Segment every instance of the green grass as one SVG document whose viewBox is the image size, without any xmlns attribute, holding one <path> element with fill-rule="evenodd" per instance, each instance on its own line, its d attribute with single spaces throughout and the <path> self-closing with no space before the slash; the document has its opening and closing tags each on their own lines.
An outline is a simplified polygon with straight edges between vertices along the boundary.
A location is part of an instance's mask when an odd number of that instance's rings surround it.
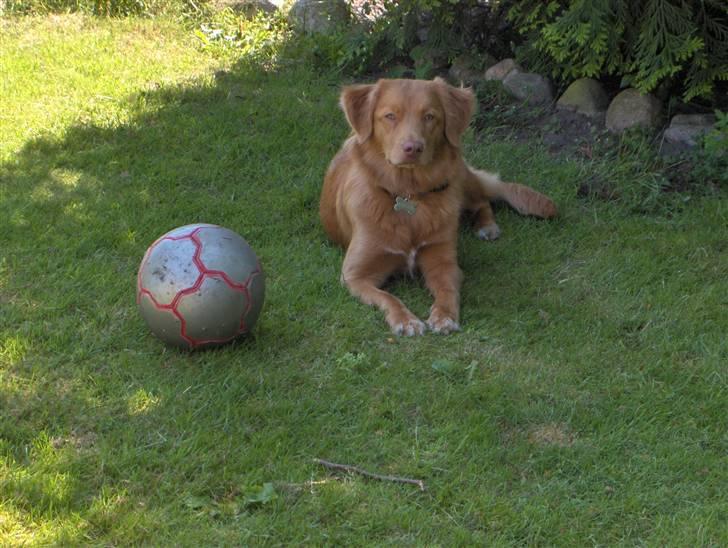
<svg viewBox="0 0 728 548">
<path fill-rule="evenodd" d="M 464 230 L 460 242 L 463 289 L 462 332 L 448 337 L 392 338 L 380 314 L 355 301 L 338 282 L 342 252 L 327 242 L 316 217 L 323 170 L 348 131 L 336 103 L 340 81 L 297 67 L 267 72 L 200 49 L 191 33 L 159 21 L 108 21 L 69 16 L 2 21 L 0 49 L 3 106 L 0 115 L 0 413 L 0 544 L 205 545 L 255 544 L 578 545 L 724 545 L 728 543 L 727 391 L 728 211 L 724 195 L 695 198 L 667 211 L 640 215 L 616 202 L 578 199 L 575 190 L 600 164 L 553 159 L 537 146 L 470 137 L 466 151 L 471 162 L 550 193 L 563 213 L 554 222 L 540 222 L 500 209 L 501 241 L 484 244 Z M 167 230 L 191 222 L 218 223 L 240 232 L 255 248 L 267 273 L 266 303 L 253 337 L 217 350 L 190 354 L 166 348 L 150 335 L 135 307 L 135 274 L 147 245 Z M 428 489 L 349 476 L 336 478 L 312 461 L 318 457 L 388 474 L 424 479 Z M 392 288 L 421 316 L 431 302 L 421 282 L 401 279 Z"/>
</svg>

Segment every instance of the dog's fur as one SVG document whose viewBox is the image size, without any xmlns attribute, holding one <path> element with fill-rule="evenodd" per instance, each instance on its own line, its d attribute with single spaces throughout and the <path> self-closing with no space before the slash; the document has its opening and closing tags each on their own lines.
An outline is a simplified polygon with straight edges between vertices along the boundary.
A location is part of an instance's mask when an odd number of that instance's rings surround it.
<svg viewBox="0 0 728 548">
<path fill-rule="evenodd" d="M 342 269 L 342 282 L 364 303 L 377 306 L 384 312 L 389 326 L 395 334 L 411 335 L 422 334 L 427 327 L 437 333 L 449 333 L 459 329 L 459 293 L 462 275 L 457 263 L 456 248 L 459 220 L 463 212 L 474 212 L 476 230 L 481 239 L 496 239 L 500 233 L 490 205 L 490 200 L 503 199 L 521 213 L 547 218 L 556 216 L 556 207 L 549 198 L 523 185 L 503 182 L 495 175 L 468 167 L 461 155 L 461 136 L 468 126 L 474 106 L 474 97 L 469 89 L 455 88 L 439 78 L 432 81 L 410 80 L 381 80 L 372 85 L 356 85 L 343 88 L 340 103 L 353 132 L 332 161 L 325 177 L 320 204 L 320 214 L 323 225 L 331 239 L 347 249 Z M 380 288 L 392 274 L 419 269 L 434 299 L 426 326 L 397 297 Z"/>
</svg>

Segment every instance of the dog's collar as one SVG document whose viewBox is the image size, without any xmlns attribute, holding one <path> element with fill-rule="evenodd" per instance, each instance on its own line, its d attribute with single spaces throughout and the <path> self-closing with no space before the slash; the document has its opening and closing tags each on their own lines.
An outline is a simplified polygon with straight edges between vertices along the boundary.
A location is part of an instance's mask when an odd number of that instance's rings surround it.
<svg viewBox="0 0 728 548">
<path fill-rule="evenodd" d="M 393 208 L 395 212 L 403 212 L 411 216 L 415 214 L 418 203 L 417 198 L 423 198 L 429 194 L 437 193 L 445 191 L 449 186 L 449 181 L 445 180 L 441 185 L 429 190 L 406 195 L 396 194 L 383 187 L 380 187 L 394 199 L 394 204 Z"/>
</svg>

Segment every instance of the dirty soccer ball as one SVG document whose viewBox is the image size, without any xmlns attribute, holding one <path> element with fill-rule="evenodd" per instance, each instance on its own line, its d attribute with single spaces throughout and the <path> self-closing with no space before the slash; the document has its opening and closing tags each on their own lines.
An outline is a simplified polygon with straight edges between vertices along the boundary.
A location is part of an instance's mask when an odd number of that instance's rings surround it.
<svg viewBox="0 0 728 548">
<path fill-rule="evenodd" d="M 196 349 L 223 344 L 251 331 L 260 313 L 264 299 L 264 275 L 256 254 L 242 237 L 227 228 L 209 224 L 193 224 L 174 229 L 157 239 L 147 250 L 139 268 L 137 279 L 137 303 L 142 316 L 153 333 L 165 343 L 187 349 Z"/>
</svg>

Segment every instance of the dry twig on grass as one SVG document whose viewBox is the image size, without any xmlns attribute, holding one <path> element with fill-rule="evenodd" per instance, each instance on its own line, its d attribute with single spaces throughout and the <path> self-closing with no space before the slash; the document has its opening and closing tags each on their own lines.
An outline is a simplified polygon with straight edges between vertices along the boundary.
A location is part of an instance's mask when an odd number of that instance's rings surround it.
<svg viewBox="0 0 728 548">
<path fill-rule="evenodd" d="M 418 486 L 421 491 L 425 491 L 425 485 L 422 480 L 388 475 L 382 475 L 366 471 L 356 466 L 335 463 L 321 459 L 315 458 L 313 461 L 329 469 L 342 471 L 357 474 L 377 480 L 394 482 L 412 484 Z"/>
</svg>

